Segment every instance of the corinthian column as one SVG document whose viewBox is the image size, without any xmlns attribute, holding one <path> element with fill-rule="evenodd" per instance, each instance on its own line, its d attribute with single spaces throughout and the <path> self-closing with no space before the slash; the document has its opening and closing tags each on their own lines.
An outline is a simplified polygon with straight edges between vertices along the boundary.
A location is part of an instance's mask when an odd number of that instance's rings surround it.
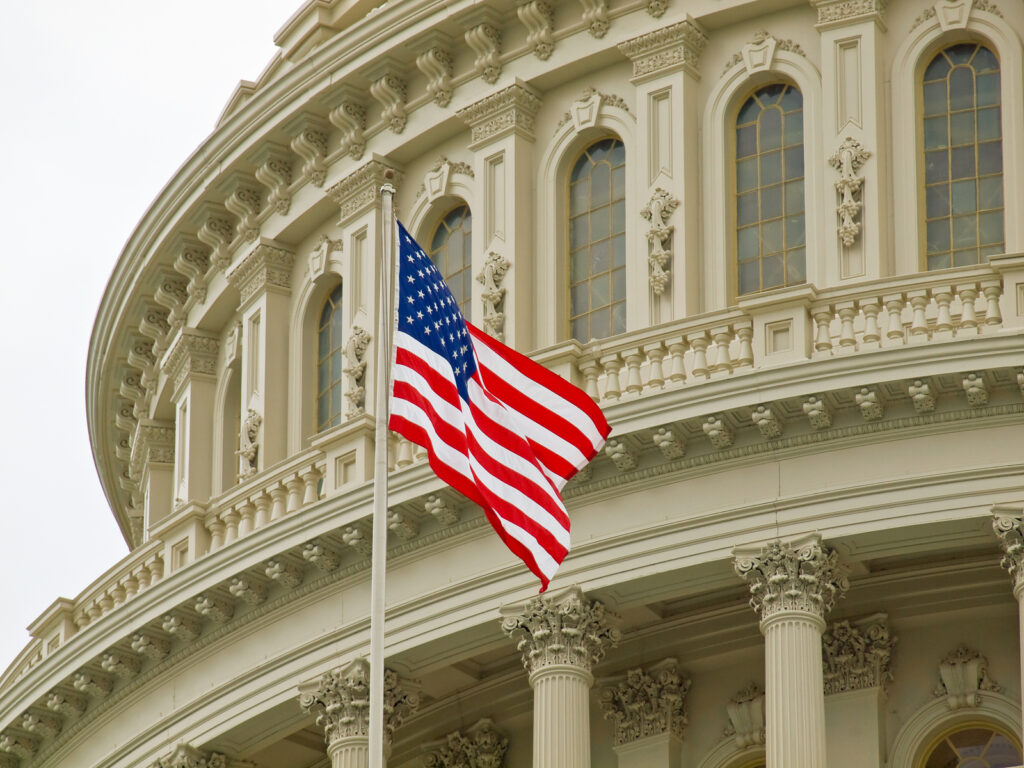
<svg viewBox="0 0 1024 768">
<path fill-rule="evenodd" d="M 575 587 L 502 608 L 502 628 L 506 635 L 517 641 L 534 695 L 533 742 L 533 768 L 590 768 L 589 689 L 593 683 L 592 668 L 619 639 L 619 630 L 613 626 L 601 603 L 587 600 L 580 588 Z"/>
<path fill-rule="evenodd" d="M 357 659 L 346 666 L 326 673 L 307 688 L 300 688 L 300 705 L 308 712 L 315 714 L 317 725 L 323 729 L 332 768 L 369 768 L 369 663 L 364 659 Z M 418 696 L 391 670 L 385 669 L 384 731 L 385 755 L 390 753 L 394 732 L 419 705 Z"/>
<path fill-rule="evenodd" d="M 760 549 L 737 548 L 734 552 L 736 572 L 750 584 L 751 605 L 760 617 L 760 628 L 766 642 L 766 734 L 767 768 L 821 768 L 827 764 L 826 750 L 821 636 L 825 628 L 825 616 L 848 587 L 848 581 L 835 551 L 822 546 L 820 537 L 815 534 L 790 542 L 774 541 Z"/>
<path fill-rule="evenodd" d="M 1019 636 L 1022 683 L 1021 691 L 1024 691 L 1024 507 L 1013 507 L 997 506 L 992 509 L 994 530 L 1005 552 L 1000 564 L 1011 574 L 1013 582 L 1013 592 L 1018 602 Z"/>
</svg>

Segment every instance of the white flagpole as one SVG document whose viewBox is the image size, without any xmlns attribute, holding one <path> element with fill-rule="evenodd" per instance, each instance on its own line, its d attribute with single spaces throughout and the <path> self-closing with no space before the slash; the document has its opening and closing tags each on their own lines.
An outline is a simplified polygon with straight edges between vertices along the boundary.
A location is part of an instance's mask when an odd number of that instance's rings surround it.
<svg viewBox="0 0 1024 768">
<path fill-rule="evenodd" d="M 370 629 L 370 679 L 369 768 L 384 768 L 384 741 L 383 718 L 384 672 L 385 575 L 388 502 L 388 425 L 389 385 L 392 358 L 393 290 L 395 264 L 395 224 L 393 198 L 396 191 L 392 184 L 386 182 L 381 188 L 381 228 L 383 259 L 381 274 L 380 309 L 378 313 L 376 369 L 374 495 L 372 543 Z"/>
</svg>

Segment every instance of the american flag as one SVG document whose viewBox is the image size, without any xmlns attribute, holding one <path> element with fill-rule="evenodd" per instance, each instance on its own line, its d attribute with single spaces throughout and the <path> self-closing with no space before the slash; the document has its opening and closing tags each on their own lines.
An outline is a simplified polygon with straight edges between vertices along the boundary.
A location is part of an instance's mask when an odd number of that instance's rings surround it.
<svg viewBox="0 0 1024 768">
<path fill-rule="evenodd" d="M 398 326 L 394 342 L 395 358 L 389 428 L 427 450 L 429 463 L 439 478 L 483 508 L 493 528 L 512 552 L 518 556 L 542 582 L 542 593 L 570 548 L 570 523 L 559 493 L 569 479 L 601 449 L 611 429 L 590 397 L 557 375 L 487 335 L 466 321 L 435 265 L 399 222 Z"/>
</svg>

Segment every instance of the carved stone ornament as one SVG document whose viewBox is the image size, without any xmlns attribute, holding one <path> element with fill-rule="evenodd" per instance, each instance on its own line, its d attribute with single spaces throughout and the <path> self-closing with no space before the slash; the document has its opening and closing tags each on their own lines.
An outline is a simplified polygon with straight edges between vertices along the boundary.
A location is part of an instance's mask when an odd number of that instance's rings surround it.
<svg viewBox="0 0 1024 768">
<path fill-rule="evenodd" d="M 650 736 L 669 734 L 682 738 L 683 731 L 688 722 L 684 700 L 692 682 L 680 672 L 676 659 L 668 658 L 646 670 L 639 668 L 630 670 L 618 678 L 608 681 L 612 684 L 602 689 L 600 701 L 605 719 L 613 721 L 615 727 L 614 745 L 619 746 Z"/>
<path fill-rule="evenodd" d="M 574 129 L 578 132 L 596 125 L 602 108 L 606 106 L 620 109 L 631 115 L 632 113 L 628 105 L 623 98 L 615 94 L 607 94 L 589 86 L 584 88 L 580 96 L 571 106 L 570 110 L 564 113 L 556 127 L 556 132 L 566 124 L 572 121 Z"/>
<path fill-rule="evenodd" d="M 347 402 L 346 415 L 350 417 L 363 413 L 365 404 L 365 375 L 367 363 L 365 356 L 371 337 L 365 330 L 358 326 L 352 326 L 343 350 L 344 365 L 343 372 L 346 378 L 345 395 Z"/>
<path fill-rule="evenodd" d="M 340 252 L 343 248 L 343 241 L 340 239 L 332 239 L 326 234 L 321 234 L 318 239 L 317 244 L 309 254 L 308 270 L 310 279 L 314 280 L 326 273 L 326 269 L 330 259 L 330 254 L 334 252 Z"/>
<path fill-rule="evenodd" d="M 315 186 L 322 187 L 326 180 L 329 126 L 327 122 L 318 116 L 310 113 L 303 113 L 284 126 L 284 131 L 291 136 L 290 147 L 303 161 L 301 172 L 303 177 Z"/>
<path fill-rule="evenodd" d="M 650 224 L 646 236 L 651 248 L 648 259 L 650 268 L 649 284 L 655 295 L 662 295 L 669 283 L 670 271 L 666 268 L 671 259 L 671 240 L 675 225 L 668 224 L 668 220 L 672 213 L 679 205 L 679 201 L 669 192 L 659 187 L 655 191 L 647 205 L 641 210 L 641 214 Z"/>
<path fill-rule="evenodd" d="M 601 602 L 588 600 L 577 585 L 556 593 L 542 595 L 518 604 L 502 608 L 502 631 L 517 643 L 525 668 L 532 675 L 551 665 L 573 665 L 589 673 L 593 665 L 599 662 L 609 648 L 618 645 L 621 634 Z"/>
<path fill-rule="evenodd" d="M 418 47 L 419 53 L 416 59 L 416 67 L 428 78 L 427 89 L 428 96 L 439 106 L 446 107 L 450 103 L 453 92 L 452 80 L 453 68 L 453 60 L 451 54 L 451 41 L 449 37 L 439 32 L 434 32 Z"/>
<path fill-rule="evenodd" d="M 401 74 L 406 67 L 392 59 L 386 57 L 374 65 L 366 74 L 371 80 L 369 88 L 371 96 L 381 105 L 382 111 L 381 117 L 390 130 L 396 134 L 402 133 L 407 123 L 406 105 L 407 101 L 407 82 Z"/>
<path fill-rule="evenodd" d="M 174 270 L 185 277 L 188 281 L 186 289 L 188 298 L 201 303 L 205 302 L 207 291 L 207 274 L 210 269 L 210 248 L 199 240 L 188 235 L 179 235 L 175 247 L 176 254 L 173 264 Z"/>
<path fill-rule="evenodd" d="M 535 117 L 541 106 L 540 94 L 523 81 L 518 80 L 514 84 L 486 97 L 457 112 L 458 116 L 471 127 L 471 149 L 485 142 L 489 142 L 513 133 L 517 134 L 532 141 L 535 137 Z"/>
<path fill-rule="evenodd" d="M 623 440 L 612 438 L 607 441 L 604 447 L 604 452 L 615 465 L 618 471 L 623 472 L 629 471 L 635 469 L 637 465 L 637 456 L 635 451 Z"/>
<path fill-rule="evenodd" d="M 737 749 L 744 749 L 750 746 L 765 743 L 765 693 L 761 686 L 754 682 L 734 695 L 726 705 L 726 709 L 729 722 L 723 735 L 734 738 Z"/>
<path fill-rule="evenodd" d="M 492 251 L 487 256 L 482 271 L 474 277 L 483 287 L 481 296 L 484 310 L 483 324 L 484 330 L 497 339 L 504 341 L 504 324 L 505 316 L 503 311 L 506 288 L 502 285 L 504 278 L 511 266 L 510 262 L 499 254 Z"/>
<path fill-rule="evenodd" d="M 132 478 L 141 478 L 143 467 L 148 464 L 156 464 L 171 465 L 174 461 L 174 454 L 175 436 L 173 424 L 169 422 L 144 419 L 139 421 L 133 436 L 129 471 Z"/>
<path fill-rule="evenodd" d="M 341 668 L 328 672 L 321 676 L 315 689 L 300 694 L 300 705 L 306 711 L 316 715 L 316 724 L 324 730 L 326 743 L 328 747 L 339 740 L 354 737 L 369 737 L 369 661 L 359 658 Z M 384 669 L 384 741 L 390 745 L 397 729 L 419 706 L 419 695 L 391 669 Z"/>
<path fill-rule="evenodd" d="M 608 4 L 607 0 L 579 0 L 583 8 L 582 19 L 588 30 L 592 36 L 599 39 L 605 36 L 610 26 L 608 14 Z"/>
<path fill-rule="evenodd" d="M 471 166 L 467 163 L 460 161 L 453 162 L 443 155 L 436 160 L 434 164 L 424 177 L 424 181 L 417 193 L 417 198 L 426 193 L 428 201 L 432 202 L 449 193 L 449 181 L 452 174 L 461 174 L 474 179 L 475 174 Z"/>
<path fill-rule="evenodd" d="M 892 651 L 897 639 L 890 635 L 887 614 L 877 614 L 855 622 L 840 621 L 830 624 L 822 638 L 824 689 L 826 695 L 883 686 L 892 678 L 890 669 Z"/>
<path fill-rule="evenodd" d="M 223 754 L 215 752 L 205 753 L 189 745 L 179 743 L 170 754 L 157 760 L 152 768 L 228 768 L 229 762 Z"/>
<path fill-rule="evenodd" d="M 484 717 L 465 732 L 456 731 L 448 734 L 443 741 L 423 746 L 430 752 L 424 758 L 425 768 L 503 768 L 508 747 L 508 739 L 495 729 L 493 721 Z"/>
<path fill-rule="evenodd" d="M 1000 565 L 1008 571 L 1013 580 L 1015 593 L 1020 597 L 1024 592 L 1024 510 L 996 507 L 993 511 L 993 528 L 999 540 L 1004 552 Z"/>
<path fill-rule="evenodd" d="M 262 146 L 254 158 L 255 169 L 254 174 L 257 181 L 268 189 L 267 207 L 282 215 L 287 215 L 290 209 L 291 199 L 289 188 L 292 182 L 292 156 L 285 147 L 271 143 Z"/>
<path fill-rule="evenodd" d="M 765 30 L 760 30 L 754 34 L 751 42 L 746 44 L 728 61 L 723 70 L 723 75 L 741 62 L 744 66 L 748 75 L 770 70 L 773 64 L 775 56 L 778 51 L 785 51 L 806 57 L 805 53 L 798 44 L 788 39 L 777 39 Z"/>
<path fill-rule="evenodd" d="M 243 306 L 266 290 L 291 291 L 291 272 L 295 256 L 290 252 L 270 242 L 260 242 L 227 276 L 228 282 L 238 290 L 240 295 L 240 306 Z"/>
<path fill-rule="evenodd" d="M 350 85 L 342 84 L 335 94 L 331 103 L 332 107 L 328 115 L 329 120 L 341 133 L 339 148 L 342 155 L 346 154 L 356 160 L 360 159 L 365 151 L 366 145 L 363 132 L 366 128 L 366 109 L 363 99 L 363 95 L 356 89 Z"/>
<path fill-rule="evenodd" d="M 214 335 L 192 328 L 182 328 L 179 334 L 164 360 L 163 370 L 168 379 L 173 382 L 173 392 L 177 395 L 185 384 L 194 376 L 213 378 L 216 374 L 217 357 L 219 349 L 219 339 Z"/>
<path fill-rule="evenodd" d="M 630 39 L 618 45 L 619 50 L 633 62 L 634 78 L 642 78 L 656 74 L 662 74 L 681 69 L 685 70 L 695 77 L 699 77 L 697 66 L 698 60 L 708 41 L 708 35 L 696 20 L 688 16 L 684 20 L 668 26 Z"/>
<path fill-rule="evenodd" d="M 485 7 L 476 8 L 462 19 L 465 26 L 464 38 L 467 45 L 475 54 L 474 69 L 487 83 L 493 84 L 499 79 L 502 70 L 501 53 L 501 16 L 495 10 Z"/>
<path fill-rule="evenodd" d="M 16 735 L 8 732 L 0 733 L 0 755 L 7 753 L 23 759 L 31 759 L 39 749 L 39 740 L 28 736 Z"/>
<path fill-rule="evenodd" d="M 239 449 L 235 452 L 241 459 L 239 476 L 240 480 L 250 477 L 258 472 L 258 459 L 260 443 L 260 430 L 263 420 L 261 415 L 253 409 L 249 409 L 240 429 L 239 440 Z"/>
<path fill-rule="evenodd" d="M 735 553 L 735 570 L 750 586 L 750 604 L 763 621 L 782 611 L 798 611 L 812 614 L 822 619 L 845 593 L 849 585 L 846 567 L 839 563 L 837 551 L 822 545 L 819 535 L 813 534 L 790 543 L 777 540 L 768 543 L 759 552 L 745 551 L 739 547 Z"/>
<path fill-rule="evenodd" d="M 933 693 L 936 697 L 945 697 L 949 709 L 953 710 L 969 707 L 976 707 L 980 705 L 982 696 L 980 692 L 1000 692 L 1002 688 L 988 677 L 988 660 L 977 651 L 962 645 L 949 653 L 939 664 L 939 683 Z"/>
<path fill-rule="evenodd" d="M 377 205 L 380 187 L 385 181 L 399 186 L 403 175 L 396 169 L 379 158 L 375 157 L 328 190 L 328 195 L 340 206 L 339 226 L 346 224 L 352 219 Z"/>
<path fill-rule="evenodd" d="M 553 11 L 547 0 L 517 0 L 517 15 L 527 30 L 527 43 L 539 59 L 546 60 L 551 56 L 554 48 L 553 23 Z"/>
<path fill-rule="evenodd" d="M 258 184 L 254 178 L 241 172 L 234 172 L 218 187 L 225 196 L 224 207 L 237 218 L 235 229 L 237 235 L 241 240 L 254 241 L 259 237 L 259 216 L 262 210 L 262 197 Z"/>
<path fill-rule="evenodd" d="M 669 0 L 648 0 L 646 9 L 649 15 L 655 18 L 660 18 L 665 12 L 669 4 Z"/>
<path fill-rule="evenodd" d="M 884 12 L 886 8 L 886 0 L 817 0 L 811 4 L 816 5 L 818 16 L 817 28 L 826 29 L 873 19 L 885 30 L 884 17 Z"/>
<path fill-rule="evenodd" d="M 840 202 L 836 210 L 839 217 L 838 233 L 844 245 L 848 247 L 853 245 L 860 230 L 860 225 L 856 219 L 862 207 L 862 189 L 865 177 L 856 174 L 871 155 L 860 142 L 848 136 L 834 153 L 829 158 L 829 164 L 838 171 L 840 178 L 834 183 L 840 197 Z"/>
</svg>

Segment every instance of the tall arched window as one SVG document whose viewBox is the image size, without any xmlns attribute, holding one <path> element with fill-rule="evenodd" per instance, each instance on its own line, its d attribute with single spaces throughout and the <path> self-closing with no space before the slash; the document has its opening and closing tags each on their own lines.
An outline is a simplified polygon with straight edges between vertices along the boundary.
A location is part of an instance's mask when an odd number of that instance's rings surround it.
<svg viewBox="0 0 1024 768">
<path fill-rule="evenodd" d="M 803 121 L 801 92 L 790 84 L 777 83 L 760 88 L 743 103 L 737 116 L 735 141 L 736 241 L 737 264 L 736 289 L 738 295 L 802 283 L 806 280 Z"/>
<path fill-rule="evenodd" d="M 977 43 L 960 43 L 940 51 L 929 64 L 923 75 L 923 135 L 926 241 L 926 267 L 930 270 L 981 263 L 987 255 L 1004 251 L 1002 153 L 999 62 L 989 49 Z"/>
<path fill-rule="evenodd" d="M 338 285 L 325 300 L 320 316 L 318 330 L 317 379 L 317 430 L 320 431 L 340 424 L 342 413 L 342 316 L 342 286 Z"/>
<path fill-rule="evenodd" d="M 471 286 L 471 214 L 468 206 L 463 204 L 448 213 L 441 221 L 434 232 L 428 254 L 441 273 L 465 317 L 470 318 Z"/>
<path fill-rule="evenodd" d="M 1009 736 L 986 725 L 974 725 L 959 729 L 942 737 L 925 754 L 925 758 L 920 764 L 921 768 L 1009 768 L 1022 765 L 1022 752 Z"/>
<path fill-rule="evenodd" d="M 593 143 L 585 149 L 572 168 L 569 181 L 569 323 L 571 336 L 582 342 L 626 332 L 625 238 L 625 151 L 623 143 L 616 138 L 606 138 Z"/>
</svg>

